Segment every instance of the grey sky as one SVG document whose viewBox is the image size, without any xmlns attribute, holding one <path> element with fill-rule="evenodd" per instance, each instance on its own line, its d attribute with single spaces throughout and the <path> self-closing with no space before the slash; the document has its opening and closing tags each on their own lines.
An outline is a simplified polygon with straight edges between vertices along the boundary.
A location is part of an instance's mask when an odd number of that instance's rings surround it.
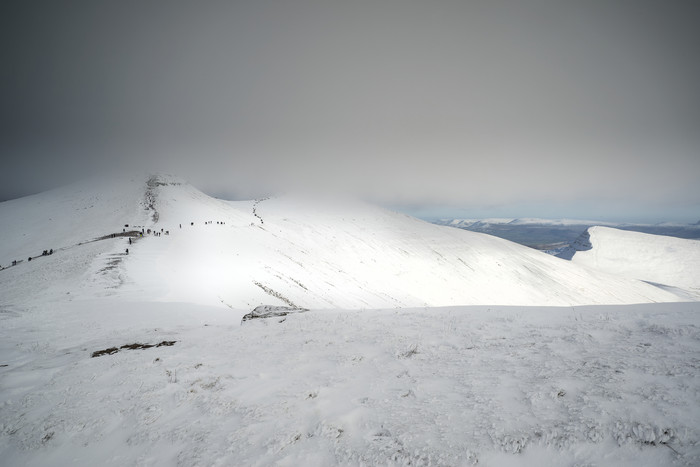
<svg viewBox="0 0 700 467">
<path fill-rule="evenodd" d="M 597 1 L 421 1 L 405 0 L 194 2 L 196 1 L 6 1 L 0 8 L 0 156 L 0 200 L 32 192 L 96 171 L 125 166 L 180 174 L 209 193 L 240 198 L 300 187 L 351 189 L 384 203 L 411 207 L 416 212 L 454 210 L 506 212 L 520 206 L 522 216 L 538 215 L 630 218 L 700 220 L 700 5 L 692 1 L 601 0 Z"/>
</svg>

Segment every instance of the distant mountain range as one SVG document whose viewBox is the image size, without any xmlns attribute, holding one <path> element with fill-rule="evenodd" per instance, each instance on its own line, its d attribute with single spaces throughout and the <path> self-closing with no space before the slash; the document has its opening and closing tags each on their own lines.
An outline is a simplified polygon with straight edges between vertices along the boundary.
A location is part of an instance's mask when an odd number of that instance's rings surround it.
<svg viewBox="0 0 700 467">
<path fill-rule="evenodd" d="M 589 228 L 595 226 L 611 227 L 624 230 L 689 239 L 700 239 L 700 221 L 693 224 L 672 223 L 668 222 L 652 224 L 619 223 L 588 220 L 560 219 L 515 218 L 460 219 L 454 218 L 447 218 L 434 221 L 435 224 L 454 227 L 475 232 L 484 233 L 519 243 L 526 246 L 556 254 L 567 247 Z"/>
</svg>

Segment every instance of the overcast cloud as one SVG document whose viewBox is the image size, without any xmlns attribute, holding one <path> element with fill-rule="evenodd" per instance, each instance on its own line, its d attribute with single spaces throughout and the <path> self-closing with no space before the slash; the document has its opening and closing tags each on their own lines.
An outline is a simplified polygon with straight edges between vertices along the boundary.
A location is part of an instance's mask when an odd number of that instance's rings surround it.
<svg viewBox="0 0 700 467">
<path fill-rule="evenodd" d="M 700 221 L 700 3 L 687 1 L 604 0 L 430 1 L 397 0 L 196 2 L 195 1 L 5 1 L 0 12 L 0 157 L 0 200 L 35 192 L 96 171 L 127 167 L 180 174 L 208 193 L 231 198 L 251 197 L 301 187 L 352 190 L 382 203 L 405 206 L 415 212 L 510 213 L 521 216 L 610 217 Z"/>
</svg>

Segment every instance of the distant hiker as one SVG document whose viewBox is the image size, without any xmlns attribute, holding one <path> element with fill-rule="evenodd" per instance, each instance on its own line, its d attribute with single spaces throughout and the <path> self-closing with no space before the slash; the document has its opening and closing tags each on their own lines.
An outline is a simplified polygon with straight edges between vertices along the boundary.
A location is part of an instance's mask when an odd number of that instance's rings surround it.
<svg viewBox="0 0 700 467">
<path fill-rule="evenodd" d="M 32 259 L 31 255 L 29 258 L 28 256 L 28 261 L 31 261 Z"/>
<path fill-rule="evenodd" d="M 129 249 L 127 247 L 126 251 L 126 255 L 130 254 L 129 253 Z"/>
<path fill-rule="evenodd" d="M 161 227 L 161 234 L 164 230 L 163 227 L 162 229 Z"/>
<path fill-rule="evenodd" d="M 140 233 L 144 234 L 145 232 L 143 228 L 142 227 L 142 232 Z"/>
<path fill-rule="evenodd" d="M 129 239 L 129 245 L 133 244 L 132 243 L 132 239 L 130 237 Z"/>
<path fill-rule="evenodd" d="M 123 229 L 123 233 L 125 233 L 125 229 Z"/>
<path fill-rule="evenodd" d="M 53 253 L 53 249 L 50 249 L 49 254 L 52 255 Z"/>
<path fill-rule="evenodd" d="M 191 222 L 191 226 L 195 225 L 194 224 L 194 222 Z"/>
<path fill-rule="evenodd" d="M 181 224 L 179 224 L 179 228 L 181 229 Z"/>
</svg>

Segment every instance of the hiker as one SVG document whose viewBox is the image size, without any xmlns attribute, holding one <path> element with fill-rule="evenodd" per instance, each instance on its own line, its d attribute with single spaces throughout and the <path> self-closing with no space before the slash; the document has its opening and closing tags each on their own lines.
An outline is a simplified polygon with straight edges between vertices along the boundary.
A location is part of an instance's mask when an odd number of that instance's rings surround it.
<svg viewBox="0 0 700 467">
<path fill-rule="evenodd" d="M 126 255 L 130 254 L 129 253 L 129 249 L 127 247 L 126 251 Z"/>
<path fill-rule="evenodd" d="M 179 224 L 179 228 L 181 229 L 181 224 Z"/>
<path fill-rule="evenodd" d="M 31 255 L 29 258 L 28 256 L 28 261 L 31 261 L 32 259 Z"/>
<path fill-rule="evenodd" d="M 132 239 L 130 237 L 129 239 L 129 245 L 133 244 L 132 243 Z"/>
<path fill-rule="evenodd" d="M 53 253 L 53 249 L 50 249 L 49 254 L 52 255 Z"/>
</svg>

